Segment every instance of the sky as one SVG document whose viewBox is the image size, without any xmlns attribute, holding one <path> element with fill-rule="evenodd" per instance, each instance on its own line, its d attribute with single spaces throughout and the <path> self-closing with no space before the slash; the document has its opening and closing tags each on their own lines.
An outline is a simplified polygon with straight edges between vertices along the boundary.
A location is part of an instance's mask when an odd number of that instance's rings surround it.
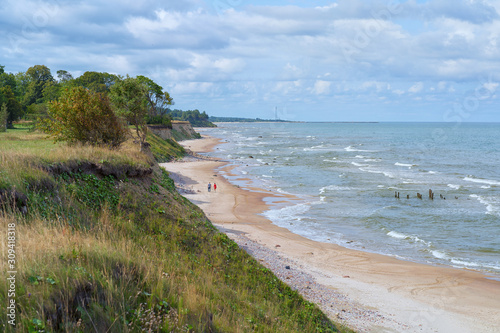
<svg viewBox="0 0 500 333">
<path fill-rule="evenodd" d="M 500 122 L 500 0 L 430 0 L 386 1 L 340 0 L 334 1 L 312 0 L 281 0 L 277 1 L 235 0 L 3 0 L 0 10 L 0 65 L 4 65 L 7 72 L 23 72 L 33 65 L 47 65 L 55 77 L 57 70 L 67 70 L 76 78 L 87 70 L 134 76 L 143 75 L 148 76 L 168 91 L 175 101 L 174 108 L 206 111 L 209 115 L 270 119 L 277 118 L 295 121 L 373 121 Z"/>
</svg>

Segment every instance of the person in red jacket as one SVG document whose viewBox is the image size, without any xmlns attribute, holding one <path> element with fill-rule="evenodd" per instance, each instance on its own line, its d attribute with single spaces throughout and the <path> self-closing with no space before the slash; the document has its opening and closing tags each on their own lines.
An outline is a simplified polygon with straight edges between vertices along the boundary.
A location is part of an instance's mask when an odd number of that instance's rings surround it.
<svg viewBox="0 0 500 333">
<path fill-rule="evenodd" d="M 216 192 L 217 186 L 215 182 L 213 185 L 213 189 L 215 193 Z"/>
</svg>

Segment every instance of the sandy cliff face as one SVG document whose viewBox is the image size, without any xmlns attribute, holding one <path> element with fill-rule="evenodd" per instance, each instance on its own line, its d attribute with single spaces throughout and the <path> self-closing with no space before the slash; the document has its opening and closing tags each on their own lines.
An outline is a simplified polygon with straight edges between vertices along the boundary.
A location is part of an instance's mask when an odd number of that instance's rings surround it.
<svg viewBox="0 0 500 333">
<path fill-rule="evenodd" d="M 189 122 L 185 121 L 172 121 L 172 130 L 166 127 L 161 125 L 152 125 L 148 126 L 152 132 L 160 137 L 165 140 L 168 139 L 174 139 L 177 141 L 192 139 L 199 138 L 199 134 L 195 131 Z"/>
</svg>

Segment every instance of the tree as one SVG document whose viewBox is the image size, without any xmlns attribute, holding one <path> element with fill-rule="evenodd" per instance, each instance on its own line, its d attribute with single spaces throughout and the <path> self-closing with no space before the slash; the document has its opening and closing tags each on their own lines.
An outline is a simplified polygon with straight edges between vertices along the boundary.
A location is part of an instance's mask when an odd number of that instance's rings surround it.
<svg viewBox="0 0 500 333">
<path fill-rule="evenodd" d="M 147 98 L 148 90 L 145 84 L 136 78 L 132 78 L 127 76 L 127 78 L 118 82 L 111 87 L 109 95 L 117 113 L 125 118 L 129 123 L 133 125 L 136 131 L 137 138 L 139 139 L 141 146 L 140 150 L 143 151 L 146 145 L 147 126 L 146 123 L 149 107 L 149 103 Z"/>
<path fill-rule="evenodd" d="M 109 147 L 116 148 L 127 139 L 129 131 L 120 120 L 113 111 L 108 97 L 103 94 L 90 91 L 82 87 L 75 87 L 65 90 L 59 100 L 48 103 L 48 118 L 39 121 L 38 128 L 54 137 L 56 141 L 66 141 L 71 144 L 79 142 L 85 144 L 109 146 Z"/>
<path fill-rule="evenodd" d="M 72 80 L 73 80 L 73 78 L 72 74 L 65 70 L 58 70 L 57 72 L 57 76 L 59 80 L 60 83 L 66 83 Z"/>
<path fill-rule="evenodd" d="M 146 97 L 148 101 L 150 108 L 149 112 L 149 116 L 153 117 L 156 116 L 163 116 L 166 114 L 167 106 L 174 104 L 173 99 L 168 92 L 164 91 L 162 87 L 154 82 L 154 81 L 144 76 L 140 75 L 141 76 L 137 76 L 137 80 L 145 85 L 147 89 Z"/>
<path fill-rule="evenodd" d="M 95 92 L 105 93 L 109 92 L 109 90 L 114 84 L 120 80 L 119 76 L 113 74 L 89 71 L 87 71 L 82 75 L 75 80 L 75 85 L 84 87 Z"/>
<path fill-rule="evenodd" d="M 47 85 L 55 81 L 51 74 L 50 69 L 43 65 L 37 65 L 29 68 L 26 72 L 26 74 L 28 81 L 26 92 L 23 103 L 25 107 L 35 103 L 43 103 L 43 92 Z"/>
<path fill-rule="evenodd" d="M 7 119 L 8 115 L 7 111 L 7 107 L 5 103 L 2 103 L 2 105 L 0 109 L 0 132 L 5 132 L 7 129 Z"/>
<path fill-rule="evenodd" d="M 12 92 L 11 86 L 5 86 L 0 88 L 0 92 L 3 96 L 3 104 L 5 104 L 7 115 L 7 128 L 13 128 L 13 122 L 21 118 L 22 114 L 22 107 L 16 98 L 13 91 Z"/>
</svg>

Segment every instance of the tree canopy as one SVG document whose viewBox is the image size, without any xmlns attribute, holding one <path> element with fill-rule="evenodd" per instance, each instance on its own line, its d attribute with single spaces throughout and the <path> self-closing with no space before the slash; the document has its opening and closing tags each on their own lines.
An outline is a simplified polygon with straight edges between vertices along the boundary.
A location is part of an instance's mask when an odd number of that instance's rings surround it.
<svg viewBox="0 0 500 333">
<path fill-rule="evenodd" d="M 108 97 L 104 94 L 91 91 L 82 87 L 72 87 L 74 88 L 65 89 L 58 101 L 53 101 L 48 104 L 48 117 L 39 122 L 38 127 L 45 132 L 54 137 L 56 141 L 66 141 L 70 143 L 79 143 L 95 145 L 103 145 L 113 147 L 117 147 L 126 140 L 127 136 L 128 130 L 123 124 L 113 111 Z"/>
<path fill-rule="evenodd" d="M 150 106 L 149 102 L 147 98 L 148 94 L 148 89 L 146 85 L 136 78 L 127 77 L 112 86 L 109 95 L 111 100 L 117 112 L 117 114 L 125 118 L 135 128 L 137 137 L 140 141 L 142 150 L 146 141 L 147 129 L 147 117 Z"/>
</svg>

